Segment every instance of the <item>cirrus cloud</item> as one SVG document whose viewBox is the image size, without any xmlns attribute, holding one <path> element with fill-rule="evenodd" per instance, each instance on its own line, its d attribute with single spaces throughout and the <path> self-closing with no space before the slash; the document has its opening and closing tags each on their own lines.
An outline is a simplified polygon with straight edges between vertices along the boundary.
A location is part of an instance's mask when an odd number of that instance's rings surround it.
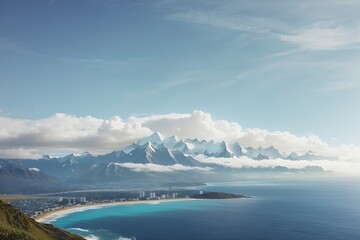
<svg viewBox="0 0 360 240">
<path fill-rule="evenodd" d="M 334 50 L 351 47 L 356 44 L 360 43 L 359 31 L 356 29 L 347 29 L 344 27 L 323 27 L 316 26 L 310 27 L 304 29 L 300 29 L 297 33 L 285 35 L 280 35 L 279 38 L 283 41 L 291 43 L 299 46 L 304 49 L 315 50 Z"/>
</svg>

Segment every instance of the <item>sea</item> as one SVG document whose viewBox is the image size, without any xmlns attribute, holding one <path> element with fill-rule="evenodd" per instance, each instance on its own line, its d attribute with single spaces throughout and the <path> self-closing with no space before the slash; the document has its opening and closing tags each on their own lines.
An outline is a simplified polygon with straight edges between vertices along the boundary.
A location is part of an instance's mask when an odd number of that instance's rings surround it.
<svg viewBox="0 0 360 240">
<path fill-rule="evenodd" d="M 348 178 L 335 178 L 337 179 L 277 180 L 257 180 L 227 183 L 214 183 L 196 188 L 200 190 L 244 194 L 253 198 L 214 200 L 198 200 L 121 205 L 102 207 L 59 215 L 52 219 L 51 223 L 58 227 L 82 236 L 88 239 L 115 240 L 125 240 L 134 239 L 138 240 L 197 239 L 222 240 L 231 239 L 254 240 L 304 240 L 308 239 L 321 240 L 360 240 L 360 179 Z"/>
</svg>

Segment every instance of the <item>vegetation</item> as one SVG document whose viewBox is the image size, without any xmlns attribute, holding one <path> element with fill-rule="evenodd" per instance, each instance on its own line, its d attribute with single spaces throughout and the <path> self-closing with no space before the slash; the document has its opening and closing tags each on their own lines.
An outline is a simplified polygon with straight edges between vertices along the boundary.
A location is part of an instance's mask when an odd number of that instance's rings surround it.
<svg viewBox="0 0 360 240">
<path fill-rule="evenodd" d="M 29 195 L 24 195 L 22 194 L 16 195 L 0 194 L 0 200 L 4 201 L 2 202 L 7 202 L 19 200 L 32 199 L 39 198 L 43 198 L 41 197 Z"/>
<path fill-rule="evenodd" d="M 225 199 L 242 198 L 249 198 L 247 197 L 242 195 L 234 194 L 219 192 L 206 192 L 202 194 L 193 195 L 192 198 L 199 199 Z"/>
<path fill-rule="evenodd" d="M 10 205 L 3 203 L 0 199 L 0 239 L 15 240 L 65 240 L 69 239 L 80 240 L 84 240 L 84 238 L 78 236 L 57 228 L 50 224 L 45 224 L 39 223 L 22 213 L 17 209 Z"/>
<path fill-rule="evenodd" d="M 26 231 L 14 228 L 0 226 L 0 239 L 13 240 L 20 240 L 18 239 L 25 240 L 36 240 L 35 238 L 29 235 Z"/>
</svg>

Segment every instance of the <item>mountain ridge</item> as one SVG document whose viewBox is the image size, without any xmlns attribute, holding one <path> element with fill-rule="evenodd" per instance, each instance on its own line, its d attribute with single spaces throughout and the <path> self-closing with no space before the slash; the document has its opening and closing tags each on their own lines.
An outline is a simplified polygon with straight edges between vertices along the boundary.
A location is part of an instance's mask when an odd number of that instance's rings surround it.
<svg viewBox="0 0 360 240">
<path fill-rule="evenodd" d="M 234 169 L 227 165 L 223 165 L 216 164 L 217 160 L 224 161 L 235 161 L 237 157 L 241 162 L 243 158 L 250 158 L 256 161 L 263 161 L 276 158 L 280 158 L 287 161 L 295 161 L 307 157 L 312 160 L 323 159 L 326 157 L 319 156 L 312 152 L 302 155 L 294 153 L 287 155 L 281 153 L 273 146 L 256 148 L 243 146 L 237 142 L 233 143 L 229 143 L 225 141 L 217 142 L 213 140 L 185 139 L 180 139 L 176 135 L 166 138 L 156 131 L 155 133 L 139 140 L 118 151 L 115 151 L 102 155 L 95 156 L 88 152 L 81 154 L 70 154 L 64 157 L 56 158 L 45 155 L 42 159 L 34 160 L 28 159 L 0 160 L 0 178 L 2 173 L 6 175 L 5 167 L 9 162 L 18 168 L 33 175 L 43 173 L 55 177 L 61 181 L 66 185 L 102 182 L 123 181 L 129 180 L 138 181 L 156 182 L 161 181 L 172 182 L 181 177 L 192 182 L 205 181 L 215 178 L 220 179 L 210 172 L 226 176 L 234 176 L 234 170 L 239 174 L 247 169 L 251 172 L 251 168 L 239 169 Z M 272 168 L 272 172 L 285 171 L 291 172 L 290 169 L 284 167 Z M 253 171 L 257 172 L 265 167 L 261 167 Z M 12 190 L 6 187 L 7 191 Z M 209 161 L 202 160 L 208 158 Z"/>
</svg>

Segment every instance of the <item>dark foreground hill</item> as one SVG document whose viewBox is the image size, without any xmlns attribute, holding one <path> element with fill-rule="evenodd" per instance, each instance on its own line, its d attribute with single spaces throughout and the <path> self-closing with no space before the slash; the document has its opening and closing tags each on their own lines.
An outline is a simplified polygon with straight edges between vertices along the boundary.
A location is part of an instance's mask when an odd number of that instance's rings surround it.
<svg viewBox="0 0 360 240">
<path fill-rule="evenodd" d="M 32 219 L 28 217 L 17 209 L 10 205 L 3 203 L 0 199 L 0 239 L 3 240 L 65 240 L 69 239 L 80 240 L 84 240 L 84 238 L 78 236 L 57 228 L 50 224 L 39 223 Z"/>
</svg>

